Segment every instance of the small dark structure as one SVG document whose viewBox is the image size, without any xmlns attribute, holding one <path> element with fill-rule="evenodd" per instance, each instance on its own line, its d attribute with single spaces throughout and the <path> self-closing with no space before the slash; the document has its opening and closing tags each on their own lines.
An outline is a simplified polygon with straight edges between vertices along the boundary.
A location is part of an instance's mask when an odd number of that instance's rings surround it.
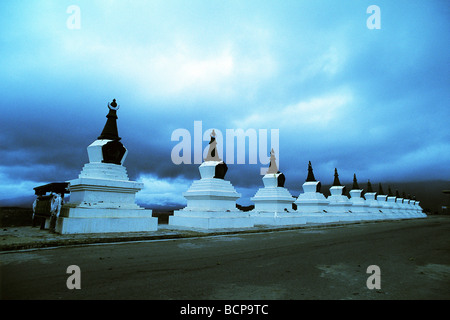
<svg viewBox="0 0 450 320">
<path fill-rule="evenodd" d="M 377 195 L 385 195 L 382 187 L 381 183 L 379 183 Z"/>
<path fill-rule="evenodd" d="M 41 230 L 44 229 L 46 220 L 49 219 L 49 227 L 50 231 L 54 231 L 56 225 L 56 221 L 59 215 L 61 207 L 64 201 L 64 195 L 70 193 L 69 186 L 69 182 L 54 182 L 34 188 L 37 198 L 33 204 L 33 208 L 32 227 L 36 226 L 39 220 Z"/>
<path fill-rule="evenodd" d="M 311 163 L 311 161 L 309 161 L 308 166 L 308 174 L 306 180 L 306 182 L 315 182 L 318 180 L 316 180 L 314 175 L 313 170 Z M 316 192 L 320 192 L 321 190 L 321 182 L 319 181 L 316 187 Z"/>
<path fill-rule="evenodd" d="M 374 192 L 372 186 L 371 182 L 369 181 L 371 180 L 368 180 L 367 187 L 367 193 L 372 193 Z"/>
<path fill-rule="evenodd" d="M 352 190 L 360 190 L 360 188 L 357 181 L 356 174 L 354 174 L 353 181 Z"/>
<path fill-rule="evenodd" d="M 109 112 L 107 116 L 107 121 L 101 134 L 98 138 L 98 140 L 113 140 L 102 146 L 103 159 L 102 162 L 106 163 L 110 163 L 120 165 L 123 157 L 126 153 L 126 149 L 120 141 L 121 139 L 118 134 L 117 121 L 118 117 L 117 114 L 117 110 L 121 107 L 116 104 L 116 99 L 113 99 L 112 103 L 108 103 Z"/>
<path fill-rule="evenodd" d="M 225 176 L 228 169 L 228 168 L 225 162 L 222 161 L 222 162 L 216 165 L 215 170 L 215 174 L 214 178 L 220 179 L 224 179 Z"/>
<path fill-rule="evenodd" d="M 342 186 L 342 184 L 340 182 L 338 172 L 336 167 L 335 169 L 333 185 L 331 186 Z M 344 185 L 344 188 L 342 190 L 342 194 L 345 195 L 347 191 L 346 187 Z"/>
</svg>

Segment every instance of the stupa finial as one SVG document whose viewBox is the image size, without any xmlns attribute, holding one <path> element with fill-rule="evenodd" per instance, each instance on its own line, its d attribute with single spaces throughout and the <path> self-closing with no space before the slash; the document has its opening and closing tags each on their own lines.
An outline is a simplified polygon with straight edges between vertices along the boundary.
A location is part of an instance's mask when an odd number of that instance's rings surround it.
<svg viewBox="0 0 450 320">
<path fill-rule="evenodd" d="M 333 186 L 341 186 L 341 184 L 339 180 L 337 169 L 338 168 L 335 168 L 334 179 Z"/>
<path fill-rule="evenodd" d="M 210 135 L 211 139 L 209 143 L 209 148 L 207 156 L 205 160 L 206 161 L 221 161 L 221 159 L 219 157 L 216 147 L 217 143 L 216 138 L 216 134 L 214 129 L 213 129 Z"/>
<path fill-rule="evenodd" d="M 372 185 L 370 181 L 370 180 L 369 178 L 367 185 L 367 193 L 373 193 L 373 190 Z"/>
<path fill-rule="evenodd" d="M 269 170 L 268 168 L 267 174 L 275 174 L 279 171 L 278 170 L 276 162 L 275 153 L 272 147 L 271 151 L 270 160 Z"/>
<path fill-rule="evenodd" d="M 112 99 L 114 100 L 110 103 L 108 103 L 108 108 L 116 111 L 121 107 L 117 105 L 116 100 L 117 99 Z"/>
<path fill-rule="evenodd" d="M 101 134 L 97 139 L 100 140 L 105 140 L 103 139 L 111 140 L 115 140 L 117 141 L 121 139 L 118 134 L 117 124 L 116 120 L 118 119 L 117 114 L 117 110 L 121 107 L 117 105 L 116 100 L 114 98 L 112 102 L 107 104 L 109 111 L 108 115 L 105 117 L 107 117 L 107 121 Z"/>
<path fill-rule="evenodd" d="M 388 187 L 388 197 L 392 197 L 393 195 L 390 185 Z"/>
<path fill-rule="evenodd" d="M 354 190 L 358 190 L 360 189 L 357 181 L 356 174 L 354 174 L 353 180 L 353 184 L 352 189 Z"/>
<path fill-rule="evenodd" d="M 378 195 L 384 195 L 384 191 L 383 191 L 381 183 L 379 183 L 378 191 Z"/>
<path fill-rule="evenodd" d="M 308 168 L 308 173 L 307 177 L 306 182 L 315 182 L 316 180 L 313 173 L 313 169 L 311 163 L 311 161 L 309 161 Z"/>
</svg>

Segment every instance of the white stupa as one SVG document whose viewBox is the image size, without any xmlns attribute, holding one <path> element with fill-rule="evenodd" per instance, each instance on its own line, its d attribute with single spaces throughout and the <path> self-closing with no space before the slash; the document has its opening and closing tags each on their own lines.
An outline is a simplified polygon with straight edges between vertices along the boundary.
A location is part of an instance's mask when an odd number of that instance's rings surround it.
<svg viewBox="0 0 450 320">
<path fill-rule="evenodd" d="M 255 225 L 289 225 L 304 224 L 306 223 L 306 219 L 293 210 L 292 205 L 295 199 L 284 186 L 285 180 L 285 175 L 278 170 L 273 149 L 272 148 L 269 169 L 262 179 L 264 184 L 264 188 L 260 188 L 255 195 L 255 196 L 249 199 L 255 203 L 255 208 L 250 213 L 251 216 Z"/>
<path fill-rule="evenodd" d="M 216 148 L 215 133 L 213 129 L 211 137 L 208 154 L 205 160 L 199 168 L 201 179 L 194 181 L 190 188 L 183 195 L 187 200 L 187 206 L 181 210 L 175 211 L 173 216 L 169 216 L 169 225 L 182 228 L 218 229 L 223 228 L 242 228 L 253 227 L 253 223 L 249 213 L 241 211 L 236 208 L 236 200 L 242 196 L 238 193 L 229 181 L 223 180 L 228 169 L 226 164 L 220 159 Z"/>
<path fill-rule="evenodd" d="M 135 194 L 143 188 L 143 184 L 129 180 L 126 169 L 123 165 L 128 152 L 121 142 L 118 133 L 116 121 L 117 117 L 116 113 L 119 108 L 114 98 L 112 103 L 108 104 L 109 110 L 105 126 L 100 136 L 87 148 L 89 163 L 85 164 L 77 179 L 69 181 L 70 201 L 62 206 L 60 216 L 57 221 L 55 231 L 62 234 L 125 232 L 152 231 L 157 230 L 157 218 L 152 217 L 152 211 L 142 208 L 135 203 Z"/>
<path fill-rule="evenodd" d="M 370 220 L 374 219 L 374 215 L 370 211 L 369 204 L 363 196 L 363 189 L 360 189 L 357 181 L 356 174 L 354 174 L 353 181 L 352 189 L 349 191 L 350 197 L 351 206 L 350 210 L 351 214 L 354 218 L 354 220 Z"/>
<path fill-rule="evenodd" d="M 412 218 L 417 218 L 416 211 L 414 205 L 414 200 L 412 200 L 412 198 L 410 194 L 409 193 L 407 197 L 406 194 L 403 194 L 403 207 L 405 211 L 406 216 Z"/>
<path fill-rule="evenodd" d="M 387 201 L 387 199 L 388 195 L 385 195 L 380 182 L 377 194 L 377 199 L 380 205 L 381 205 L 381 209 L 380 209 L 384 216 L 384 219 L 391 220 L 391 219 L 395 219 L 395 216 L 392 211 L 393 207 L 391 203 Z"/>
<path fill-rule="evenodd" d="M 413 198 L 414 202 L 413 207 L 415 209 L 413 209 L 415 217 L 420 218 L 424 218 L 428 216 L 424 213 L 424 212 L 421 206 L 420 205 L 420 201 L 416 200 L 416 198 L 414 195 Z"/>
<path fill-rule="evenodd" d="M 327 199 L 329 202 L 328 210 L 328 214 L 332 216 L 337 221 L 353 221 L 359 219 L 349 210 L 352 204 L 349 200 L 349 198 L 345 195 L 346 187 L 341 185 L 336 167 L 335 169 L 333 185 L 330 187 L 330 191 L 331 195 Z"/>
<path fill-rule="evenodd" d="M 320 191 L 321 187 L 320 181 L 316 181 L 314 176 L 312 166 L 310 161 L 308 167 L 308 174 L 307 178 L 305 182 L 302 186 L 303 190 L 303 193 L 300 193 L 298 197 L 294 203 L 295 203 L 297 207 L 296 211 L 301 215 L 306 218 L 306 223 L 326 223 L 334 221 L 327 213 L 329 201 L 325 197 Z"/>
<path fill-rule="evenodd" d="M 393 193 L 390 186 L 388 186 L 388 191 L 387 202 L 392 206 L 391 211 L 391 215 L 392 219 L 402 219 L 405 217 L 402 215 L 402 211 L 398 202 L 397 201 L 397 196 L 393 194 Z"/>
<path fill-rule="evenodd" d="M 378 201 L 377 196 L 377 192 L 373 191 L 371 183 L 369 179 L 367 187 L 367 191 L 364 195 L 367 205 L 368 205 L 367 210 L 371 217 L 375 220 L 380 220 L 385 219 L 386 215 L 382 212 L 383 204 L 381 201 L 381 197 Z"/>
<path fill-rule="evenodd" d="M 404 193 L 403 196 L 403 207 L 407 216 L 412 217 L 414 217 L 413 212 L 413 207 L 411 202 L 412 202 L 410 194 L 409 193 L 407 197 Z"/>
<path fill-rule="evenodd" d="M 411 217 L 411 215 L 409 215 L 407 209 L 407 205 L 408 199 L 406 199 L 406 195 L 404 193 L 400 196 L 399 192 L 400 191 L 396 190 L 396 202 L 398 206 L 398 208 L 399 216 L 400 216 L 404 219 L 410 219 Z"/>
</svg>

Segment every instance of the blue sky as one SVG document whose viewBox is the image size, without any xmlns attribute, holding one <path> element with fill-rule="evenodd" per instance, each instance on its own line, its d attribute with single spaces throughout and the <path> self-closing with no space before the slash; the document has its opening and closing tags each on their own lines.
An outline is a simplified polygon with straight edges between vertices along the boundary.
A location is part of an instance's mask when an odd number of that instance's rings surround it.
<svg viewBox="0 0 450 320">
<path fill-rule="evenodd" d="M 2 115 L 0 119 L 0 206 L 12 198 L 33 195 L 33 187 L 49 182 L 75 179 L 87 161 L 86 147 L 98 137 L 106 121 L 107 105 L 115 97 L 121 107 L 118 113 L 119 133 L 129 152 L 125 165 L 131 179 L 145 182 L 145 189 L 138 194 L 138 200 L 148 206 L 183 203 L 182 194 L 199 175 L 198 164 L 173 164 L 170 153 L 177 143 L 170 138 L 175 129 L 186 129 L 194 136 L 194 121 L 201 121 L 203 130 L 214 128 L 224 133 L 228 129 L 279 130 L 279 168 L 286 176 L 286 185 L 293 195 L 297 196 L 306 177 L 308 160 L 312 162 L 316 179 L 332 184 L 334 168 L 338 168 L 341 182 L 350 183 L 355 172 L 360 182 L 421 181 L 434 179 L 450 181 L 449 77 L 450 9 L 447 1 L 366 1 L 362 0 L 310 1 L 28 1 L 3 0 L 0 5 L 0 87 Z M 260 172 L 261 164 L 230 164 L 226 178 L 244 195 L 238 202 L 246 205 L 262 184 Z M 381 29 L 369 29 L 365 23 L 372 14 L 365 12 L 370 5 L 377 5 L 381 11 Z M 66 24 L 73 14 L 66 9 L 75 4 L 80 10 L 80 29 L 69 29 Z"/>
</svg>

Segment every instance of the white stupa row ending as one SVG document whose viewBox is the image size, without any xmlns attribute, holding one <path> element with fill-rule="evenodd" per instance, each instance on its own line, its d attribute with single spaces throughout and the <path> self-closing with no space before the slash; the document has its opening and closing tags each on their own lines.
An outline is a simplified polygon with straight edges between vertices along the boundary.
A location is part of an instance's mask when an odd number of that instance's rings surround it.
<svg viewBox="0 0 450 320">
<path fill-rule="evenodd" d="M 320 191 L 321 183 L 314 178 L 311 162 L 308 166 L 308 176 L 303 186 L 303 192 L 296 199 L 284 186 L 285 177 L 277 168 L 275 156 L 272 149 L 269 169 L 262 179 L 264 184 L 250 200 L 255 204 L 252 211 L 241 211 L 236 206 L 236 202 L 241 196 L 229 181 L 224 180 L 228 167 L 220 158 L 217 152 L 214 129 L 213 130 L 207 156 L 199 167 L 200 179 L 193 182 L 189 189 L 183 195 L 187 201 L 186 207 L 175 211 L 169 218 L 168 227 L 176 229 L 213 229 L 250 228 L 261 225 L 268 226 L 280 226 L 359 221 L 409 219 L 426 217 L 418 201 L 372 191 L 370 181 L 367 192 L 363 195 L 363 190 L 359 188 L 355 177 L 350 196 L 345 195 L 345 187 L 340 184 L 336 169 L 335 180 L 330 190 L 331 195 L 327 197 Z M 118 106 L 115 100 L 108 105 L 109 111 L 106 123 L 101 135 L 87 148 L 89 161 L 83 168 L 78 178 L 68 182 L 70 193 L 70 202 L 56 205 L 51 218 L 47 221 L 46 226 L 53 219 L 55 232 L 63 234 L 158 231 L 158 219 L 152 216 L 152 210 L 142 208 L 135 203 L 135 194 L 143 188 L 143 184 L 129 180 L 126 170 L 123 164 L 128 152 L 120 141 L 116 124 Z"/>
</svg>

